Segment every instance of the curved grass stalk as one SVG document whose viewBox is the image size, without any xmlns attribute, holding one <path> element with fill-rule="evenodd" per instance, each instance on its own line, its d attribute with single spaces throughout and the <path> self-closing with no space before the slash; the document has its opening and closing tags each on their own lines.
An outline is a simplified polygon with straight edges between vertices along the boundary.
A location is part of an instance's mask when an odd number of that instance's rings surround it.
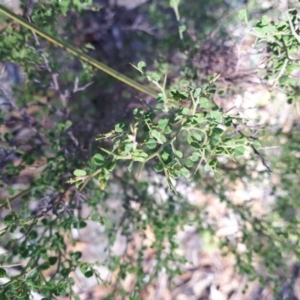
<svg viewBox="0 0 300 300">
<path fill-rule="evenodd" d="M 23 18 L 17 15 L 2 5 L 0 3 L 0 12 L 21 25 L 34 32 L 40 36 L 44 38 L 53 44 L 65 50 L 76 57 L 102 71 L 127 85 L 132 87 L 137 90 L 144 93 L 156 98 L 157 94 L 156 92 L 138 83 L 124 75 L 120 73 L 100 62 L 85 54 L 79 50 L 65 42 L 58 39 L 45 32 L 36 26 L 30 23 Z"/>
</svg>

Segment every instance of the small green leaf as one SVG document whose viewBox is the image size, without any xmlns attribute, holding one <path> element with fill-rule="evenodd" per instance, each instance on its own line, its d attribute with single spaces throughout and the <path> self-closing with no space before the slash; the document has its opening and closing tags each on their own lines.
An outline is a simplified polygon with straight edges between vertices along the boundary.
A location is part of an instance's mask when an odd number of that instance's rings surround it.
<svg viewBox="0 0 300 300">
<path fill-rule="evenodd" d="M 99 165 L 100 166 L 104 164 L 105 163 L 105 159 L 104 158 L 101 154 L 98 153 L 94 155 L 92 159 L 95 165 Z"/>
<path fill-rule="evenodd" d="M 196 98 L 201 94 L 202 90 L 201 88 L 197 88 L 194 92 L 194 96 L 193 94 L 194 98 Z"/>
<path fill-rule="evenodd" d="M 284 84 L 288 82 L 289 77 L 287 76 L 282 76 L 281 78 L 280 76 L 279 83 L 283 85 Z"/>
<path fill-rule="evenodd" d="M 156 130 L 152 130 L 151 132 L 152 136 L 156 139 L 159 144 L 162 144 L 166 142 L 166 140 L 165 136 L 161 134 L 161 133 Z"/>
<path fill-rule="evenodd" d="M 234 147 L 235 145 L 235 141 L 233 140 L 227 140 L 225 143 L 226 146 L 230 147 Z"/>
<path fill-rule="evenodd" d="M 260 149 L 261 145 L 259 141 L 256 140 L 252 142 L 252 144 L 256 149 Z"/>
<path fill-rule="evenodd" d="M 214 179 L 218 181 L 220 181 L 222 179 L 222 175 L 218 173 L 214 173 Z"/>
<path fill-rule="evenodd" d="M 162 130 L 164 130 L 167 125 L 168 125 L 169 121 L 168 119 L 164 118 L 162 120 L 161 118 L 158 122 L 158 127 Z"/>
<path fill-rule="evenodd" d="M 288 23 L 281 21 L 283 22 L 280 22 L 277 26 L 278 31 L 282 31 L 288 28 Z"/>
<path fill-rule="evenodd" d="M 119 133 L 121 133 L 125 130 L 126 126 L 127 125 L 123 122 L 121 123 L 120 123 L 116 125 L 115 126 L 115 131 Z"/>
<path fill-rule="evenodd" d="M 87 172 L 86 174 L 86 171 L 78 169 L 77 169 L 72 173 L 76 176 L 79 177 L 86 176 Z"/>
<path fill-rule="evenodd" d="M 7 214 L 9 215 L 5 216 L 4 221 L 5 226 L 8 226 L 15 222 L 15 220 L 16 218 L 14 213 L 10 213 L 12 214 Z"/>
<path fill-rule="evenodd" d="M 201 97 L 199 101 L 200 106 L 203 108 L 211 108 L 215 105 L 208 100 L 208 99 Z"/>
<path fill-rule="evenodd" d="M 265 14 L 262 18 L 262 24 L 265 25 L 269 24 L 270 20 L 269 22 L 269 17 L 266 15 Z"/>
<path fill-rule="evenodd" d="M 157 144 L 156 140 L 152 138 L 150 138 L 146 143 L 146 144 L 149 149 L 153 149 L 156 148 Z"/>
<path fill-rule="evenodd" d="M 187 141 L 190 145 L 193 141 L 193 139 L 191 135 L 187 135 Z"/>
<path fill-rule="evenodd" d="M 217 123 L 221 123 L 222 121 L 222 113 L 219 111 L 212 111 L 210 114 L 211 118 L 217 122 Z"/>
<path fill-rule="evenodd" d="M 148 79 L 151 81 L 158 82 L 160 80 L 160 76 L 158 74 L 153 72 L 154 73 L 151 73 L 147 74 Z"/>
<path fill-rule="evenodd" d="M 180 151 L 176 150 L 175 153 L 175 154 L 177 157 L 182 158 L 183 157 L 183 153 Z"/>
<path fill-rule="evenodd" d="M 144 161 L 148 156 L 148 154 L 147 153 L 140 150 L 136 150 L 132 152 L 132 159 L 136 161 L 143 162 L 144 162 Z"/>
<path fill-rule="evenodd" d="M 236 147 L 234 150 L 234 154 L 237 156 L 242 156 L 244 154 L 245 150 L 246 149 L 242 146 L 238 146 L 240 147 Z"/>
<path fill-rule="evenodd" d="M 190 159 L 188 159 L 185 164 L 188 168 L 191 168 L 194 164 L 194 162 Z"/>
<path fill-rule="evenodd" d="M 77 261 L 81 258 L 82 254 L 80 251 L 76 251 L 76 252 L 72 254 L 72 258 L 73 258 Z"/>
<path fill-rule="evenodd" d="M 165 151 L 164 151 L 161 156 L 162 160 L 166 163 L 169 163 L 171 159 L 171 156 L 169 152 Z"/>
<path fill-rule="evenodd" d="M 183 108 L 182 106 L 179 110 L 179 114 L 184 115 L 188 115 L 190 111 L 188 108 Z"/>
<path fill-rule="evenodd" d="M 232 121 L 233 122 L 231 117 L 226 117 L 224 120 L 224 124 L 229 127 L 230 126 L 232 125 Z"/>
<path fill-rule="evenodd" d="M 193 133 L 192 134 L 193 138 L 199 141 L 202 141 L 202 137 L 199 133 L 195 132 Z"/>
<path fill-rule="evenodd" d="M 135 108 L 137 109 L 134 109 L 133 113 L 136 119 L 141 118 L 142 117 L 144 113 L 143 109 L 139 108 Z"/>
<path fill-rule="evenodd" d="M 0 237 L 4 236 L 7 232 L 7 227 L 4 229 L 3 228 L 0 234 Z"/>
<path fill-rule="evenodd" d="M 98 213 L 94 213 L 91 217 L 91 220 L 95 222 L 99 221 L 99 214 Z"/>
<path fill-rule="evenodd" d="M 180 169 L 181 174 L 185 177 L 187 178 L 191 175 L 190 174 L 189 170 L 184 167 Z"/>
<path fill-rule="evenodd" d="M 194 152 L 190 158 L 193 162 L 196 162 L 200 157 L 200 153 L 198 152 Z"/>
<path fill-rule="evenodd" d="M 201 114 L 198 113 L 196 114 L 193 116 L 192 115 L 192 120 L 199 124 L 200 124 L 206 121 L 205 117 Z"/>
<path fill-rule="evenodd" d="M 83 46 L 88 49 L 95 50 L 95 48 L 92 44 L 88 43 Z"/>
<path fill-rule="evenodd" d="M 213 171 L 213 168 L 208 164 L 207 163 L 204 167 L 204 169 L 206 172 Z"/>
<path fill-rule="evenodd" d="M 65 123 L 65 130 L 71 127 L 73 123 L 72 122 L 71 120 L 67 120 Z"/>
<path fill-rule="evenodd" d="M 170 168 L 169 173 L 172 178 L 177 178 L 181 175 L 180 170 L 175 169 L 171 169 Z M 168 180 L 169 189 L 170 187 L 172 191 L 173 189 L 174 191 L 174 187 L 171 181 Z"/>
<path fill-rule="evenodd" d="M 246 21 L 247 19 L 247 13 L 246 9 L 241 9 L 238 14 L 239 19 L 242 21 Z"/>
<path fill-rule="evenodd" d="M 133 143 L 126 143 L 122 148 L 123 151 L 125 155 L 129 153 L 133 148 Z"/>
<path fill-rule="evenodd" d="M 145 69 L 147 65 L 146 64 L 144 61 L 140 61 L 137 66 L 137 69 L 138 67 L 139 71 L 144 72 Z"/>
<path fill-rule="evenodd" d="M 29 233 L 28 238 L 31 240 L 37 239 L 38 235 L 37 231 L 36 230 L 33 230 Z"/>
<path fill-rule="evenodd" d="M 170 134 L 172 131 L 172 127 L 169 125 L 168 124 L 164 130 L 165 135 L 166 134 Z"/>
</svg>

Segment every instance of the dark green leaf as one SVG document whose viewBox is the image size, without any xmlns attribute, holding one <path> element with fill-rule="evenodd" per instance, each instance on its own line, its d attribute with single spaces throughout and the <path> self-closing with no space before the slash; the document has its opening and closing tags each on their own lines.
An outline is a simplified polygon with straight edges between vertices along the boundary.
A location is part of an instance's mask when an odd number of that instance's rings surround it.
<svg viewBox="0 0 300 300">
<path fill-rule="evenodd" d="M 47 262 L 44 263 L 39 266 L 40 271 L 41 270 L 46 270 L 50 268 L 50 264 Z"/>
<path fill-rule="evenodd" d="M 186 97 L 188 97 L 186 93 L 182 92 L 180 92 L 177 90 L 173 91 L 171 91 L 171 94 L 174 100 L 183 100 L 188 98 Z"/>
<path fill-rule="evenodd" d="M 92 159 L 95 165 L 100 165 L 100 166 L 104 164 L 105 163 L 105 159 L 104 158 L 101 154 L 98 153 L 94 155 Z"/>
<path fill-rule="evenodd" d="M 4 278 L 6 275 L 6 270 L 2 268 L 0 268 L 0 278 Z"/>
<path fill-rule="evenodd" d="M 163 165 L 164 164 L 158 163 L 153 166 L 155 167 L 153 167 L 156 172 L 162 172 L 164 168 L 163 169 Z"/>
<path fill-rule="evenodd" d="M 89 278 L 93 276 L 94 273 L 93 270 L 89 270 L 84 273 L 85 277 Z"/>
<path fill-rule="evenodd" d="M 72 256 L 75 260 L 79 260 L 81 258 L 82 254 L 80 251 L 76 251 L 76 252 L 72 254 Z"/>
<path fill-rule="evenodd" d="M 79 223 L 79 228 L 83 228 L 87 226 L 87 223 L 83 220 L 82 219 Z"/>
<path fill-rule="evenodd" d="M 116 165 L 116 161 L 112 161 L 108 163 L 106 167 L 109 172 L 112 172 L 114 169 Z"/>
<path fill-rule="evenodd" d="M 57 263 L 58 258 L 55 256 L 51 256 L 51 258 L 50 256 L 48 260 L 50 265 L 55 265 L 56 261 Z"/>
<path fill-rule="evenodd" d="M 167 164 L 171 162 L 172 157 L 170 152 L 168 151 L 164 151 L 161 156 L 161 157 L 164 162 L 165 163 Z"/>
<path fill-rule="evenodd" d="M 201 147 L 201 146 L 198 142 L 194 141 L 192 141 L 191 144 L 192 147 L 196 149 L 200 149 Z"/>
</svg>

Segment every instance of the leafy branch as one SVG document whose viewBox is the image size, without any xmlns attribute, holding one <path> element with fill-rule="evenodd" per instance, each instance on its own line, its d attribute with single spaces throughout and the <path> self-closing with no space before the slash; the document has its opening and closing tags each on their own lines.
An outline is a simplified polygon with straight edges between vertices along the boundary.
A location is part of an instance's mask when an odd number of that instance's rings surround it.
<svg viewBox="0 0 300 300">
<path fill-rule="evenodd" d="M 124 75 L 120 73 L 100 62 L 87 55 L 74 47 L 65 42 L 62 41 L 57 38 L 52 36 L 28 21 L 14 13 L 0 4 L 0 12 L 8 17 L 13 20 L 44 38 L 53 44 L 65 50 L 76 57 L 102 71 L 127 85 L 132 87 L 137 90 L 141 92 L 149 95 L 155 98 L 156 96 L 156 92 L 138 83 Z"/>
</svg>

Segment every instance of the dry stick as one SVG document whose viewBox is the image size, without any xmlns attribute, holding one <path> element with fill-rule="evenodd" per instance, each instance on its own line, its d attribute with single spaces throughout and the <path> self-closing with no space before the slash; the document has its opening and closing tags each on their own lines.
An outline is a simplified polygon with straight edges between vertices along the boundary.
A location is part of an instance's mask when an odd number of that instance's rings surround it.
<svg viewBox="0 0 300 300">
<path fill-rule="evenodd" d="M 44 61 L 46 68 L 46 70 L 50 73 L 52 77 L 52 81 L 55 89 L 59 94 L 60 99 L 63 107 L 66 108 L 67 104 L 67 97 L 61 93 L 60 86 L 57 78 L 58 76 L 58 74 L 54 73 L 50 65 L 49 61 L 43 52 L 42 50 L 40 54 Z M 36 33 L 33 31 L 32 31 L 35 41 L 38 47 L 41 48 L 41 44 L 38 38 Z M 30 19 L 29 20 L 30 22 Z"/>
<path fill-rule="evenodd" d="M 28 29 L 35 32 L 35 33 L 49 41 L 53 44 L 67 51 L 71 54 L 83 61 L 89 64 L 111 76 L 141 92 L 142 92 L 155 98 L 157 97 L 157 92 L 138 83 L 133 80 L 98 61 L 85 54 L 76 48 L 54 37 L 40 29 L 33 24 L 31 24 L 23 18 L 17 15 L 2 5 L 0 5 L 0 13 L 2 13 L 11 19 L 17 22 Z"/>
</svg>

